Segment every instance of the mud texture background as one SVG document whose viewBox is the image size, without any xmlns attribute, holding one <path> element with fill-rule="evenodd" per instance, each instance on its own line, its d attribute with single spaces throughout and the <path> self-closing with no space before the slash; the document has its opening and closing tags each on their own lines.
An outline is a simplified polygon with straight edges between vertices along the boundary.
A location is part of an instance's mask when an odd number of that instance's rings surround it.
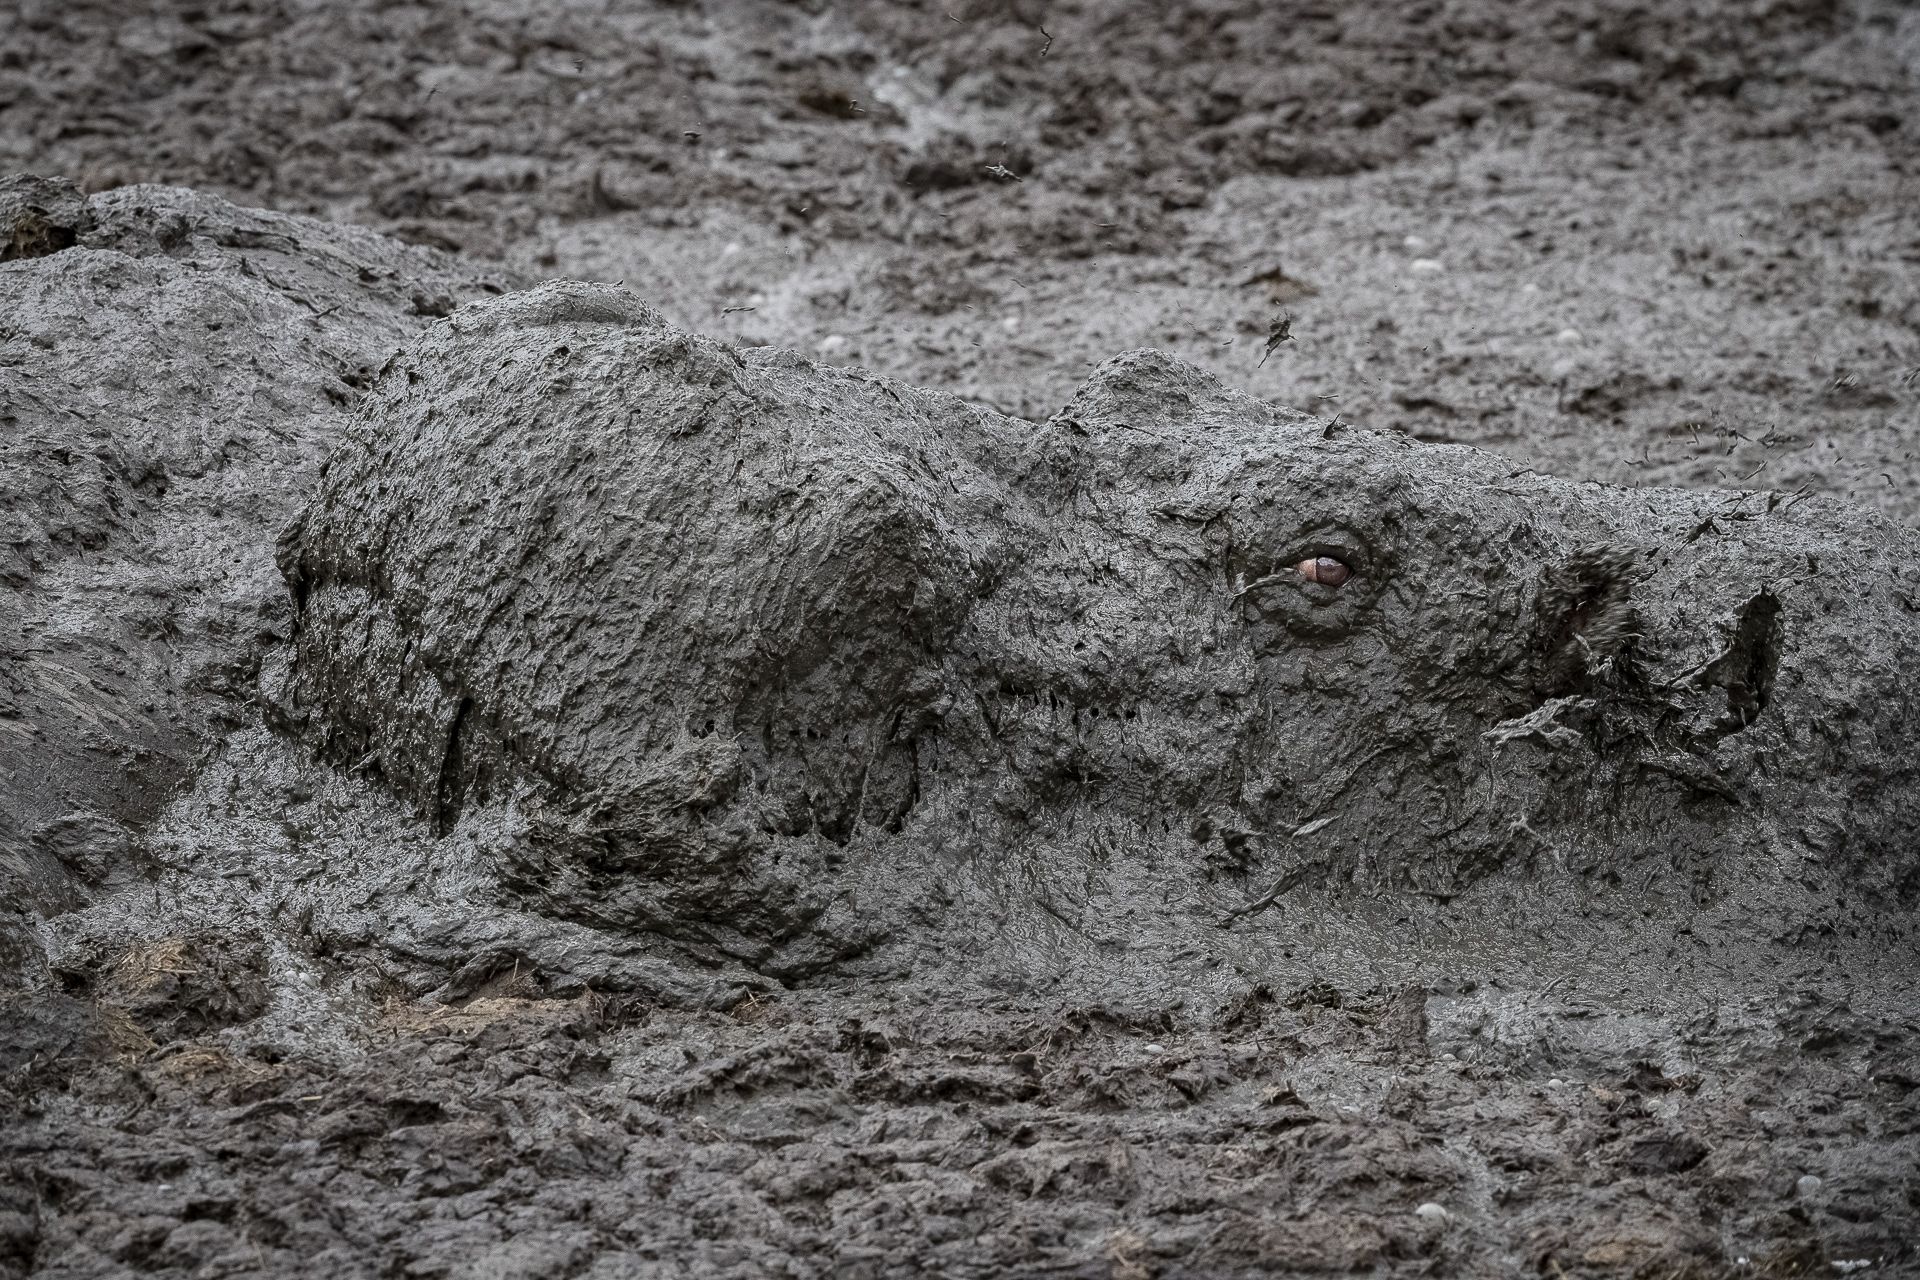
<svg viewBox="0 0 1920 1280">
<path fill-rule="evenodd" d="M 0 14 L 0 170 L 68 176 L 81 191 L 20 179 L 0 190 L 0 882 L 0 1273 L 63 1275 L 1756 1275 L 1911 1274 L 1920 1264 L 1911 867 L 1902 584 L 1920 480 L 1920 201 L 1914 178 L 1920 14 L 1899 4 L 871 5 L 95 5 L 27 0 Z M 731 937 L 621 925 L 502 876 L 527 841 L 480 755 L 422 776 L 305 735 L 275 668 L 300 635 L 301 512 L 349 434 L 391 421 L 388 357 L 461 305 L 554 276 L 622 283 L 688 332 L 902 378 L 922 414 L 1046 420 L 1113 354 L 1145 345 L 1174 353 L 1252 395 L 1363 427 L 1327 461 L 1370 474 L 1374 431 L 1482 446 L 1567 479 L 1772 491 L 1648 496 L 1702 582 L 1652 580 L 1695 658 L 1763 630 L 1742 574 L 1769 539 L 1818 560 L 1783 607 L 1865 611 L 1830 688 L 1811 677 L 1782 700 L 1843 725 L 1812 777 L 1785 772 L 1715 855 L 1716 876 L 1606 876 L 1541 858 L 1496 877 L 1312 874 L 1248 841 L 1225 797 L 1182 794 L 1179 873 L 1078 895 L 959 879 L 955 900 L 890 916 L 885 946 L 850 933 L 794 951 L 787 921 Z M 1555 509 L 1534 577 L 1517 547 L 1472 570 L 1548 584 L 1592 506 L 1635 508 L 1635 495 L 1591 490 Z M 1806 854 L 1771 813 L 1873 797 Z M 1711 830 L 1712 783 L 1695 772 L 1649 800 Z M 989 766 L 1015 779 L 1092 777 L 1073 755 Z M 1200 939 L 1200 917 L 1284 884 L 1276 904 Z M 431 378 L 469 347 L 434 356 L 463 311 L 414 350 Z M 1733 678 L 1689 694 L 1731 712 L 1753 683 Z M 1487 706 L 1554 693 L 1544 669 Z M 1028 741 L 1080 735 L 1026 710 Z M 1276 310 L 1294 335 L 1260 362 Z M 832 769 L 797 789 L 845 799 Z"/>
</svg>

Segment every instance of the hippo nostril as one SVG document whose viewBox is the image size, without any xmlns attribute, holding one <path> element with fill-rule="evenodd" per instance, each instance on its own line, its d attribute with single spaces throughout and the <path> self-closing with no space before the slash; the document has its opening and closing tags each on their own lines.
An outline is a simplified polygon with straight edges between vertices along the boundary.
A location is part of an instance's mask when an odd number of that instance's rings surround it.
<svg viewBox="0 0 1920 1280">
<path fill-rule="evenodd" d="M 1324 555 L 1300 561 L 1295 567 L 1297 572 L 1308 581 L 1336 588 L 1344 584 L 1351 576 L 1352 570 L 1345 562 L 1333 557 Z"/>
</svg>

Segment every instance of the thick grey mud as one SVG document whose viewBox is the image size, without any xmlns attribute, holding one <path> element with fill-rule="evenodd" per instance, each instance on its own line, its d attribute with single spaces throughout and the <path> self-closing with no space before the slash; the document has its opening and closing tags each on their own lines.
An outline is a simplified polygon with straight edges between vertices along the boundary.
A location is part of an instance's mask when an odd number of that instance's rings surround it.
<svg viewBox="0 0 1920 1280">
<path fill-rule="evenodd" d="M 253 607 L 252 703 L 144 830 L 78 814 L 36 827 L 30 847 L 93 850 L 27 866 L 70 897 L 40 910 L 8 1004 L 10 1239 L 35 1271 L 281 1269 L 405 1258 L 434 1270 L 755 1273 L 855 1254 L 874 1272 L 1058 1269 L 1079 1273 L 1730 1268 L 1743 1247 L 1784 1275 L 1834 1250 L 1895 1257 L 1912 1159 L 1903 968 L 1884 959 L 1911 947 L 1914 534 L 1846 503 L 1761 493 L 1612 490 L 1261 403 L 1160 352 L 1115 356 L 1048 422 L 1024 422 L 877 376 L 682 333 L 623 289 L 561 282 L 460 307 L 375 367 Z M 1838 1105 L 1862 1139 L 1753 1158 L 1768 1094 Z"/>
<path fill-rule="evenodd" d="M 0 1276 L 281 1276 L 1874 1276 L 1918 1269 L 1915 692 L 1913 109 L 1920 26 L 1898 7 L 1537 5 L 1211 6 L 581 5 L 153 7 L 74 2 L 0 13 L 0 161 L 49 175 L 0 181 Z"/>
</svg>

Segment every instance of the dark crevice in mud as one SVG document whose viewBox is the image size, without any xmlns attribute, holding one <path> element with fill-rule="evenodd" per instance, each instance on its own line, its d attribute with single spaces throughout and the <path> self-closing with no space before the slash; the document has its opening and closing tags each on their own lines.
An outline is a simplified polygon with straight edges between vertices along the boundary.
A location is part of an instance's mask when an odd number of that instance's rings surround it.
<svg viewBox="0 0 1920 1280">
<path fill-rule="evenodd" d="M 6 242 L 0 246 L 0 262 L 49 256 L 74 246 L 78 241 L 78 234 L 73 227 L 58 224 L 42 216 L 26 216 L 16 221 Z"/>
<path fill-rule="evenodd" d="M 1702 689 L 1720 688 L 1726 696 L 1725 710 L 1703 735 L 1710 741 L 1747 730 L 1769 706 L 1783 648 L 1780 598 L 1764 589 L 1739 606 L 1733 635 L 1726 649 L 1697 673 L 1692 682 Z"/>
<path fill-rule="evenodd" d="M 297 517 L 281 531 L 275 542 L 275 562 L 289 591 L 296 619 L 304 613 L 312 584 L 300 561 L 299 548 L 303 521 Z M 324 475 L 324 464 L 320 474 Z"/>
<path fill-rule="evenodd" d="M 466 799 L 468 776 L 464 755 L 464 734 L 475 703 L 471 697 L 462 697 L 449 727 L 446 747 L 437 788 L 434 824 L 437 834 L 444 835 L 456 825 Z"/>
<path fill-rule="evenodd" d="M 0 263 L 45 258 L 74 247 L 95 227 L 95 213 L 77 187 L 64 179 L 15 174 L 0 180 Z"/>
</svg>

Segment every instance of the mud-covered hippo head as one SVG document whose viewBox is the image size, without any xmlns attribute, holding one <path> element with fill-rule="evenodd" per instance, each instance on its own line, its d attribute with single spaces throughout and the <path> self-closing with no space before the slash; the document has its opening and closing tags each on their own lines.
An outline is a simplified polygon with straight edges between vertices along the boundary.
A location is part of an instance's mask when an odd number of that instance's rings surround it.
<svg viewBox="0 0 1920 1280">
<path fill-rule="evenodd" d="M 1912 895 L 1915 825 L 1916 539 L 1870 514 L 1828 501 L 1765 494 L 1627 490 L 1547 479 L 1472 449 L 1431 447 L 1271 407 L 1153 351 L 1109 360 L 1060 415 L 1035 426 L 866 374 L 683 334 L 618 289 L 556 284 L 462 310 L 390 367 L 282 555 L 299 625 L 266 690 L 281 725 L 408 799 L 444 831 L 478 808 L 520 820 L 501 853 L 512 884 L 555 913 L 702 941 L 779 971 L 863 947 L 898 919 L 938 920 L 965 902 L 1003 914 L 1024 904 L 1080 929 L 1121 898 L 1216 926 L 1306 884 L 1447 897 L 1515 867 L 1610 886 L 1661 880 L 1709 896 L 1722 869 L 1888 902 Z"/>
</svg>

